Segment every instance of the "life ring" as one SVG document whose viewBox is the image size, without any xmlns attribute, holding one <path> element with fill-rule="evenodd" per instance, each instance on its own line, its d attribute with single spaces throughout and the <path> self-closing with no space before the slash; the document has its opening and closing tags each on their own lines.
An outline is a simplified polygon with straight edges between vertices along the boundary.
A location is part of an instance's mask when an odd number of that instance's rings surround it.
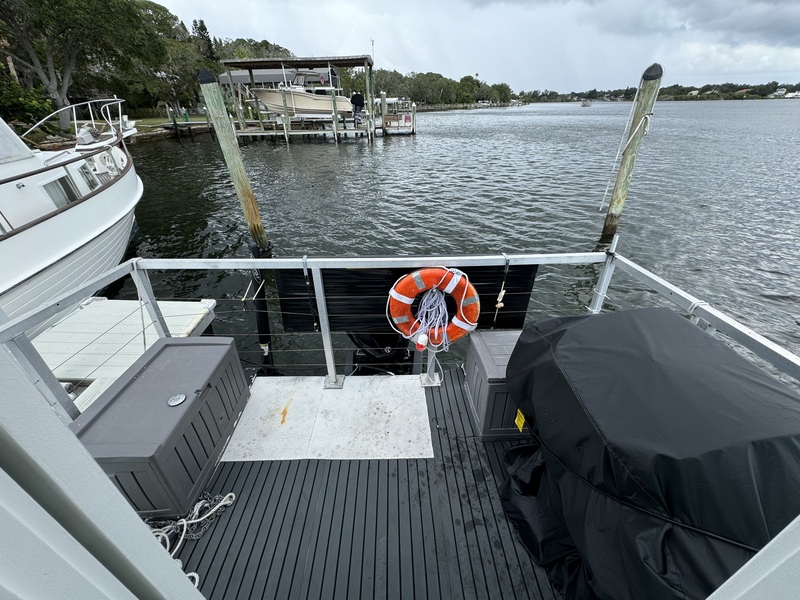
<svg viewBox="0 0 800 600">
<path fill-rule="evenodd" d="M 435 347 L 447 341 L 452 342 L 466 335 L 475 329 L 480 312 L 479 296 L 465 274 L 458 270 L 441 267 L 421 269 L 405 275 L 398 280 L 390 291 L 387 308 L 392 324 L 405 338 L 416 340 L 421 333 L 427 333 L 429 344 Z M 412 305 L 417 295 L 432 289 L 438 289 L 450 295 L 456 300 L 457 311 L 446 328 L 431 328 L 426 332 L 420 330 L 421 324 L 412 311 Z"/>
</svg>

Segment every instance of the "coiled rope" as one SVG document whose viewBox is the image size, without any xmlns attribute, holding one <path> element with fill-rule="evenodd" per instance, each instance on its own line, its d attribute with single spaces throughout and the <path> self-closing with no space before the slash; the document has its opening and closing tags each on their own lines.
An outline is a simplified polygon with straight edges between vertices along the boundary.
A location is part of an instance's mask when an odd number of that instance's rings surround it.
<svg viewBox="0 0 800 600">
<path fill-rule="evenodd" d="M 205 491 L 186 517 L 173 521 L 152 521 L 147 523 L 155 537 L 164 545 L 170 556 L 174 558 L 185 539 L 199 539 L 217 517 L 230 505 L 235 501 L 235 494 L 218 495 L 213 497 Z M 196 572 L 186 573 L 197 588 L 199 584 L 199 576 Z M 176 543 L 171 551 L 171 535 L 180 534 Z"/>
</svg>

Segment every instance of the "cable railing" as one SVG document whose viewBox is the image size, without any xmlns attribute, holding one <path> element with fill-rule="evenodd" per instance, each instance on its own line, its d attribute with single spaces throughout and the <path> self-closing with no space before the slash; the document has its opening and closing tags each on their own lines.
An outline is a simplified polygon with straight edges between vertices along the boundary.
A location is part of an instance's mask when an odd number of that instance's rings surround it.
<svg viewBox="0 0 800 600">
<path fill-rule="evenodd" d="M 592 298 L 587 310 L 597 314 L 604 308 L 616 267 L 662 298 L 677 306 L 683 313 L 709 332 L 719 331 L 782 372 L 800 382 L 800 357 L 757 333 L 699 299 L 615 252 L 616 244 L 605 252 L 497 255 L 360 257 L 345 258 L 319 257 L 256 259 L 132 259 L 60 296 L 32 311 L 0 324 L 0 343 L 5 344 L 33 378 L 45 365 L 25 336 L 25 332 L 69 306 L 77 303 L 125 276 L 131 276 L 136 287 L 141 309 L 160 338 L 171 335 L 152 288 L 149 274 L 153 271 L 173 272 L 190 270 L 248 272 L 252 270 L 275 271 L 307 269 L 313 285 L 313 310 L 319 331 L 283 331 L 280 322 L 286 315 L 274 310 L 273 319 L 278 321 L 278 327 L 271 335 L 271 351 L 275 357 L 283 354 L 276 371 L 291 374 L 323 369 L 327 385 L 333 386 L 345 376 L 353 373 L 355 367 L 343 354 L 354 350 L 345 333 L 332 331 L 329 320 L 323 271 L 383 268 L 415 269 L 451 264 L 467 267 L 496 267 L 503 270 L 508 265 L 596 265 L 602 267 L 589 283 Z M 245 346 L 242 360 L 255 368 L 261 366 L 263 352 L 256 348 L 258 331 L 238 331 L 232 335 L 240 339 L 252 338 L 252 350 Z M 54 406 L 63 400 L 63 388 L 51 373 L 49 377 L 39 376 L 37 384 Z M 219 314 L 235 316 L 239 309 L 226 309 Z M 241 299 L 227 298 L 223 302 L 241 303 Z M 485 304 L 493 308 L 494 298 L 487 298 Z M 280 298 L 269 298 L 273 305 L 280 302 Z M 324 364 L 308 357 L 320 357 Z"/>
</svg>

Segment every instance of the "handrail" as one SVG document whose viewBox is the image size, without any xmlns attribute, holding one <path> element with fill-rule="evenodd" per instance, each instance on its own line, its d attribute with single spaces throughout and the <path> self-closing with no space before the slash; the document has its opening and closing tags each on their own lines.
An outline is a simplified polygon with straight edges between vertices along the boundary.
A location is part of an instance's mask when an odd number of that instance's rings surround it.
<svg viewBox="0 0 800 600">
<path fill-rule="evenodd" d="M 77 119 L 75 109 L 84 106 L 88 106 L 90 110 L 91 121 L 94 127 L 94 117 L 91 111 L 92 104 L 102 105 L 100 107 L 101 116 L 105 118 L 107 124 L 113 129 L 113 123 L 109 112 L 104 113 L 104 109 L 115 104 L 118 105 L 120 114 L 120 122 L 122 118 L 121 106 L 124 102 L 124 99 L 112 98 L 108 99 L 101 99 L 91 100 L 76 104 L 71 104 L 55 111 L 39 121 L 19 137 L 23 139 L 30 133 L 37 129 L 44 123 L 50 120 L 54 117 L 65 111 L 71 111 L 73 115 L 72 121 L 75 128 L 75 134 L 77 134 Z"/>
<path fill-rule="evenodd" d="M 114 281 L 135 270 L 146 277 L 147 270 L 243 270 L 260 269 L 275 270 L 307 268 L 313 270 L 318 302 L 324 303 L 323 269 L 410 268 L 457 264 L 462 267 L 477 266 L 594 264 L 607 262 L 607 254 L 602 252 L 581 253 L 494 255 L 408 256 L 379 257 L 375 256 L 338 258 L 334 257 L 307 258 L 303 257 L 265 259 L 132 259 L 47 303 L 0 325 L 0 344 L 7 343 L 44 320 Z M 618 268 L 679 306 L 693 316 L 697 317 L 752 351 L 788 375 L 800 381 L 800 357 L 764 337 L 644 268 L 618 254 L 613 254 L 614 262 Z M 330 339 L 323 339 L 331 380 L 336 380 L 336 373 L 331 371 L 332 360 Z M 321 323 L 323 336 L 331 337 L 325 323 Z M 140 292 L 149 297 L 149 289 Z"/>
<path fill-rule="evenodd" d="M 38 169 L 18 174 L 14 176 L 3 179 L 0 179 L 0 186 L 4 185 L 8 183 L 23 179 L 49 171 L 63 167 L 70 164 L 107 151 L 112 145 L 107 144 L 100 148 L 87 152 L 83 152 L 66 161 L 60 162 L 56 164 L 48 165 Z"/>
</svg>

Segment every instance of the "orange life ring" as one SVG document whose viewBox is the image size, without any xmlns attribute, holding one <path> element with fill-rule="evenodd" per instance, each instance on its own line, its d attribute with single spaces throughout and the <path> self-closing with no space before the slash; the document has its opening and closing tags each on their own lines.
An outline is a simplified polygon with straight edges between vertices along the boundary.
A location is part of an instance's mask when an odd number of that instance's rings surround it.
<svg viewBox="0 0 800 600">
<path fill-rule="evenodd" d="M 449 294 L 456 300 L 457 312 L 445 329 L 431 328 L 427 333 L 429 343 L 435 346 L 442 344 L 446 338 L 452 342 L 464 336 L 475 329 L 480 312 L 480 303 L 478 294 L 466 276 L 460 271 L 439 267 L 425 268 L 407 274 L 398 280 L 390 291 L 387 309 L 394 327 L 408 339 L 416 339 L 417 334 L 424 333 L 419 331 L 420 324 L 412 310 L 412 305 L 417 295 L 434 288 Z"/>
</svg>

